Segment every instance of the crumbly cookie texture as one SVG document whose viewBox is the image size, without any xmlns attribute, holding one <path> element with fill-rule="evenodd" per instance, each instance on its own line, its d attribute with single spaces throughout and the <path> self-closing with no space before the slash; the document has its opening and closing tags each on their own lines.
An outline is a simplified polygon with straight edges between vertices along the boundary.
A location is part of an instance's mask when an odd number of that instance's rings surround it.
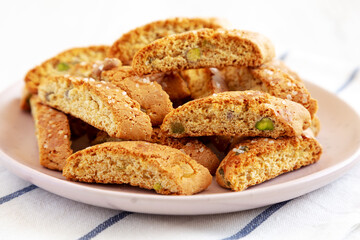
<svg viewBox="0 0 360 240">
<path fill-rule="evenodd" d="M 282 136 L 297 136 L 310 126 L 311 121 L 309 112 L 301 105 L 292 101 L 287 100 L 274 97 L 266 93 L 255 91 L 235 91 L 216 94 L 209 97 L 194 100 L 189 102 L 174 110 L 166 116 L 160 129 L 167 135 L 179 138 L 187 136 L 206 136 L 219 135 L 243 137 L 252 136 L 259 136 L 276 138 Z"/>
<path fill-rule="evenodd" d="M 186 195 L 194 194 L 205 190 L 210 184 L 212 180 L 212 176 L 206 168 L 202 166 L 185 154 L 176 149 L 166 146 L 139 141 L 127 141 L 123 142 L 110 142 L 96 145 L 76 153 L 69 157 L 63 171 L 63 175 L 69 180 L 93 183 L 123 184 L 123 183 L 147 189 L 152 189 L 161 194 Z"/>
<path fill-rule="evenodd" d="M 105 60 L 109 47 L 107 46 L 89 46 L 91 47 L 74 48 L 67 50 L 44 62 L 40 65 L 32 69 L 26 74 L 25 78 L 25 82 L 27 87 L 30 92 L 36 94 L 38 86 L 41 80 L 45 79 L 50 76 L 64 75 L 68 74 L 74 76 L 87 77 L 92 71 L 92 62 Z"/>
<path fill-rule="evenodd" d="M 118 58 L 126 65 L 131 65 L 132 60 L 137 51 L 143 47 L 156 40 L 166 36 L 174 34 L 194 30 L 196 29 L 209 28 L 213 29 L 222 28 L 217 18 L 172 18 L 170 19 L 163 20 L 152 22 L 150 23 L 132 30 L 127 33 L 123 34 L 111 47 L 109 52 L 109 56 Z"/>
<path fill-rule="evenodd" d="M 70 131 L 69 122 L 65 114 L 50 107 L 46 105 L 42 104 L 36 95 L 35 95 L 30 98 L 31 112 L 35 123 L 36 135 L 38 143 L 39 155 L 39 160 L 41 165 L 49 169 L 55 170 L 62 171 L 66 160 L 72 153 L 70 135 Z"/>
<path fill-rule="evenodd" d="M 113 84 L 121 89 L 126 92 L 128 96 L 139 103 L 142 111 L 146 113 L 150 118 L 153 126 L 157 126 L 161 124 L 164 118 L 169 112 L 173 110 L 172 103 L 168 95 L 157 82 L 152 79 L 156 76 L 146 76 L 140 77 L 134 74 L 131 75 L 131 71 L 121 69 L 124 67 L 115 67 L 115 68 L 104 71 L 101 72 L 100 80 L 102 80 Z"/>
<path fill-rule="evenodd" d="M 241 191 L 246 189 L 251 186 L 255 185 L 276 177 L 283 173 L 289 172 L 316 162 L 320 158 L 322 151 L 320 144 L 313 138 L 304 135 L 296 137 L 286 137 L 275 139 L 261 138 L 257 138 L 241 141 L 235 148 L 234 147 L 222 161 L 216 173 L 216 180 L 220 186 L 231 189 L 234 191 Z"/>
<path fill-rule="evenodd" d="M 219 93 L 221 92 L 228 91 L 228 88 L 225 82 L 223 74 L 216 68 L 204 68 L 200 69 L 193 69 L 185 70 L 181 72 L 181 76 L 185 79 L 188 85 L 192 99 L 196 99 L 209 96 L 215 93 Z"/>
<path fill-rule="evenodd" d="M 247 66 L 256 67 L 274 58 L 275 54 L 274 48 L 270 40 L 260 34 L 248 31 L 216 29 L 200 29 L 164 37 L 153 42 L 139 50 L 134 57 L 132 64 L 134 71 L 139 75 L 159 72 L 178 71 L 188 69 L 193 69 L 211 67 L 221 68 L 227 66 Z"/>
<path fill-rule="evenodd" d="M 146 114 L 141 111 L 138 103 L 130 98 L 125 91 L 119 89 L 112 84 L 104 82 L 98 82 L 93 79 L 76 77 L 57 76 L 51 77 L 40 83 L 38 93 L 42 102 L 66 113 L 70 114 L 99 129 L 107 132 L 110 136 L 115 137 L 132 140 L 145 140 L 150 138 L 152 130 L 150 119 Z"/>
<path fill-rule="evenodd" d="M 170 137 L 165 135 L 161 132 L 159 128 L 154 128 L 152 134 L 151 138 L 148 142 L 169 146 L 173 148 L 177 149 L 188 155 L 197 162 L 208 169 L 211 174 L 214 175 L 217 168 L 220 162 L 217 156 L 204 144 L 200 141 L 196 139 L 192 138 L 178 138 L 180 139 Z M 97 134 L 95 139 L 90 143 L 93 145 L 100 144 L 106 142 L 119 142 L 124 140 L 117 138 L 110 137 L 107 133 L 102 131 Z"/>
<path fill-rule="evenodd" d="M 256 68 L 240 67 L 224 67 L 221 71 L 225 77 L 225 80 L 230 90 L 234 91 L 255 90 L 263 91 L 280 98 L 291 100 L 303 105 L 310 113 L 313 118 L 318 108 L 317 100 L 313 99 L 302 81 L 297 74 L 288 68 L 285 64 L 278 60 L 274 60 Z"/>
</svg>

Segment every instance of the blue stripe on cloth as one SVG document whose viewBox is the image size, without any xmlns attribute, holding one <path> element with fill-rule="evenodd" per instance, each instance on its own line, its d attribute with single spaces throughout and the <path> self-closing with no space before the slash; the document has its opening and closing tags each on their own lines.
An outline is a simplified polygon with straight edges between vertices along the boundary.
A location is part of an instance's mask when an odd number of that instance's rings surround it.
<svg viewBox="0 0 360 240">
<path fill-rule="evenodd" d="M 279 59 L 283 61 L 285 61 L 289 53 L 290 52 L 286 52 L 284 53 L 281 55 L 280 55 Z"/>
<path fill-rule="evenodd" d="M 222 239 L 225 240 L 232 240 L 242 238 L 246 236 L 256 229 L 258 227 L 274 213 L 282 207 L 291 200 L 289 200 L 287 201 L 281 202 L 273 205 L 268 208 L 255 217 L 254 219 L 238 232 L 235 234 L 229 237 Z"/>
<path fill-rule="evenodd" d="M 131 212 L 124 211 L 108 219 L 107 220 L 100 224 L 91 231 L 79 239 L 80 240 L 86 240 L 91 239 L 106 229 L 124 218 L 129 215 L 134 214 Z"/>
<path fill-rule="evenodd" d="M 32 184 L 32 185 L 29 186 L 15 192 L 0 198 L 0 205 L 7 202 L 24 194 L 28 192 L 38 188 L 38 187 Z"/>
<path fill-rule="evenodd" d="M 344 83 L 343 85 L 339 87 L 336 91 L 337 95 L 339 93 L 347 87 L 355 78 L 359 70 L 359 66 L 355 68 L 349 77 Z"/>
</svg>

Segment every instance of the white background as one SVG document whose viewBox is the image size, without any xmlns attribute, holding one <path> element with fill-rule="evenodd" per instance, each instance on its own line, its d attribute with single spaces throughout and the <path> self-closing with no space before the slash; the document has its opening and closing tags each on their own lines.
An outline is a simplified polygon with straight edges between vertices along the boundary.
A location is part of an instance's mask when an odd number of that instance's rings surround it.
<svg viewBox="0 0 360 240">
<path fill-rule="evenodd" d="M 155 20 L 178 16 L 215 16 L 227 19 L 231 24 L 233 28 L 245 29 L 259 32 L 269 37 L 275 45 L 278 54 L 288 51 L 296 51 L 317 56 L 339 62 L 339 64 L 355 66 L 359 64 L 360 48 L 360 1 L 353 0 L 335 1 L 269 1 L 265 0 L 249 1 L 213 1 L 209 0 L 205 1 L 186 0 L 178 1 L 98 1 L 94 0 L 80 1 L 71 0 L 43 1 L 28 1 L 0 0 L 0 66 L 1 72 L 0 89 L 4 88 L 13 82 L 21 80 L 29 69 L 63 50 L 77 46 L 85 46 L 95 44 L 111 44 L 125 32 L 133 28 Z"/>
</svg>

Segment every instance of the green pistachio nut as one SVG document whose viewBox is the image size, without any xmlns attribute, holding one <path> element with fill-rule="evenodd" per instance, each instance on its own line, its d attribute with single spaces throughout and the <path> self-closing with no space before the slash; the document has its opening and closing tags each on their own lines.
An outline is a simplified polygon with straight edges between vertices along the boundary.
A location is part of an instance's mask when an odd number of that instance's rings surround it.
<svg viewBox="0 0 360 240">
<path fill-rule="evenodd" d="M 200 60 L 201 56 L 201 50 L 198 48 L 193 48 L 191 49 L 186 52 L 186 58 L 188 62 L 198 62 L 196 61 Z"/>
<path fill-rule="evenodd" d="M 263 118 L 255 124 L 256 129 L 263 131 L 264 130 L 274 130 L 274 123 L 270 118 L 266 117 Z"/>
<path fill-rule="evenodd" d="M 183 125 L 181 124 L 183 123 L 175 122 L 171 124 L 171 129 L 172 133 L 179 134 L 184 133 L 185 131 L 185 129 Z"/>
<path fill-rule="evenodd" d="M 157 191 L 158 191 L 162 189 L 162 185 L 159 183 L 155 183 L 153 187 L 154 190 Z"/>
<path fill-rule="evenodd" d="M 64 62 L 60 62 L 56 67 L 58 71 L 65 71 L 69 70 L 70 66 L 66 63 Z"/>
<path fill-rule="evenodd" d="M 219 168 L 218 171 L 218 172 L 220 175 L 220 176 L 224 177 L 224 172 L 223 168 Z"/>
</svg>

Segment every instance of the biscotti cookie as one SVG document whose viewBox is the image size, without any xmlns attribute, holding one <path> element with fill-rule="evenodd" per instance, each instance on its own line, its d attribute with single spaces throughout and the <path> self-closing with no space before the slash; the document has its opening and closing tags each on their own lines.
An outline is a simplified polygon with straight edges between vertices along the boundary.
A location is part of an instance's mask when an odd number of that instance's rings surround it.
<svg viewBox="0 0 360 240">
<path fill-rule="evenodd" d="M 66 160 L 72 153 L 70 135 L 70 129 L 68 120 L 67 116 L 63 113 L 52 108 L 46 105 L 42 104 L 36 95 L 35 95 L 30 98 L 31 112 L 35 123 L 36 135 L 38 143 L 39 155 L 39 160 L 41 165 L 47 168 L 55 170 L 62 171 Z"/>
<path fill-rule="evenodd" d="M 203 166 L 207 168 L 211 174 L 215 174 L 215 172 L 220 162 L 216 155 L 204 144 L 198 140 L 193 138 L 174 138 L 167 136 L 160 132 L 160 128 L 154 128 L 152 134 L 151 138 L 148 142 L 169 146 L 179 150 L 190 156 L 193 159 Z M 106 133 L 102 131 L 97 134 L 95 139 L 90 143 L 93 145 L 100 144 L 106 142 L 119 142 L 124 140 L 111 137 Z"/>
<path fill-rule="evenodd" d="M 53 76 L 69 74 L 69 75 L 85 77 L 89 75 L 92 71 L 92 66 L 91 62 L 100 61 L 105 60 L 109 46 L 89 46 L 91 47 L 75 48 L 69 49 L 46 61 L 32 69 L 26 74 L 25 78 L 25 82 L 27 87 L 30 92 L 36 94 L 37 92 L 37 88 L 41 80 L 49 76 Z"/>
<path fill-rule="evenodd" d="M 20 100 L 20 109 L 22 109 L 24 111 L 30 111 L 31 107 L 30 106 L 30 102 L 29 102 L 32 95 L 29 91 L 27 87 L 25 85 L 23 88 L 22 94 Z"/>
<path fill-rule="evenodd" d="M 221 92 L 228 91 L 227 85 L 226 85 L 223 74 L 216 68 L 204 68 L 200 69 L 193 69 L 185 70 L 181 72 L 181 76 L 185 79 L 188 85 L 192 98 L 195 99 L 209 96 L 215 93 L 219 93 Z"/>
<path fill-rule="evenodd" d="M 312 131 L 315 137 L 317 137 L 320 131 L 321 127 L 321 125 L 319 117 L 316 115 L 315 114 L 312 120 L 310 128 Z"/>
<path fill-rule="evenodd" d="M 141 110 L 145 112 L 150 118 L 153 126 L 157 126 L 161 124 L 164 118 L 169 112 L 173 110 L 172 103 L 168 95 L 157 82 L 153 80 L 154 76 L 146 76 L 140 77 L 136 75 L 130 75 L 128 71 L 125 78 L 124 73 L 121 66 L 120 68 L 115 67 L 115 68 L 104 71 L 101 72 L 100 79 L 104 81 L 109 82 L 126 92 L 128 96 L 139 103 L 141 107 Z M 120 73 L 118 73 L 118 69 L 120 69 Z"/>
<path fill-rule="evenodd" d="M 229 136 L 245 137 L 250 136 L 259 136 L 276 138 L 280 136 L 297 136 L 310 126 L 311 121 L 309 112 L 301 105 L 292 101 L 277 98 L 265 93 L 257 91 L 235 91 L 216 94 L 209 97 L 194 100 L 189 102 L 174 110 L 166 116 L 160 129 L 166 134 L 173 137 L 222 135 Z"/>
<path fill-rule="evenodd" d="M 156 82 L 160 84 L 163 89 L 169 96 L 172 102 L 176 102 L 186 98 L 190 96 L 190 92 L 187 86 L 187 84 L 181 76 L 176 72 L 171 72 L 167 73 L 161 73 L 151 74 L 140 77 L 135 78 L 141 79 L 145 78 L 152 82 Z M 94 73 L 91 75 L 96 79 L 101 79 L 105 80 L 110 79 L 116 79 L 116 82 L 129 78 L 133 78 L 137 76 L 131 66 L 120 66 L 106 71 L 105 72 L 103 68 L 101 71 L 97 68 L 94 69 Z M 97 65 L 99 68 L 105 65 Z M 115 58 L 109 58 L 110 60 Z"/>
<path fill-rule="evenodd" d="M 162 194 L 185 195 L 189 195 L 197 193 L 206 189 L 210 184 L 212 180 L 212 176 L 206 168 L 202 166 L 185 154 L 176 149 L 166 146 L 139 141 L 127 141 L 123 142 L 109 142 L 93 146 L 78 152 L 69 157 L 63 171 L 63 175 L 69 180 L 93 183 L 122 184 L 124 183 L 148 189 L 153 189 L 158 193 Z"/>
<path fill-rule="evenodd" d="M 103 82 L 98 82 L 93 79 L 76 77 L 56 76 L 50 77 L 40 83 L 38 93 L 42 102 L 66 113 L 70 114 L 99 129 L 105 131 L 111 136 L 125 139 L 136 140 L 145 140 L 150 138 L 152 130 L 150 119 L 146 114 L 141 111 L 138 103 L 127 96 L 126 92 L 109 83 Z"/>
<path fill-rule="evenodd" d="M 314 163 L 319 160 L 322 150 L 320 144 L 313 138 L 303 135 L 296 137 L 285 137 L 276 139 L 260 138 L 256 138 L 243 141 L 230 151 L 226 157 L 222 161 L 216 173 L 216 179 L 220 186 L 231 189 L 235 191 L 241 191 L 246 189 L 251 186 L 255 185 L 276 177 L 281 174 L 292 171 L 301 167 Z"/>
<path fill-rule="evenodd" d="M 173 148 L 178 149 L 188 155 L 200 164 L 205 167 L 209 170 L 211 174 L 215 174 L 215 172 L 220 162 L 216 155 L 204 144 L 198 140 L 194 138 L 173 138 L 166 135 L 161 132 L 159 128 L 154 128 L 152 136 L 150 140 L 151 142 L 169 146 Z"/>
<path fill-rule="evenodd" d="M 271 42 L 267 38 L 260 34 L 247 31 L 217 29 L 219 30 L 205 29 L 202 29 L 173 35 L 156 40 L 138 51 L 134 57 L 132 64 L 134 71 L 139 75 L 159 72 L 178 71 L 188 69 L 193 69 L 211 67 L 221 68 L 227 66 L 247 66 L 256 67 L 274 58 L 275 54 L 274 48 Z"/>
<path fill-rule="evenodd" d="M 177 72 L 170 72 L 168 73 L 163 73 L 161 77 L 154 79 L 154 80 L 160 84 L 165 92 L 169 95 L 170 99 L 174 104 L 176 103 L 180 103 L 185 99 L 189 98 L 190 96 L 190 91 L 188 85 L 181 75 Z M 160 73 L 157 74 L 160 75 Z"/>
<path fill-rule="evenodd" d="M 177 33 L 189 31 L 197 29 L 208 28 L 214 29 L 221 28 L 221 26 L 216 18 L 172 18 L 170 19 L 162 20 L 150 23 L 132 30 L 127 33 L 123 35 L 112 45 L 110 49 L 109 56 L 118 58 L 126 65 L 131 65 L 133 57 L 138 50 L 152 42 L 160 38 Z"/>
<path fill-rule="evenodd" d="M 274 60 L 256 68 L 240 67 L 227 67 L 222 69 L 221 71 L 225 77 L 225 80 L 230 90 L 234 91 L 255 90 L 263 91 L 280 98 L 291 100 L 303 105 L 311 113 L 312 119 L 318 108 L 318 105 L 316 100 L 312 98 L 301 79 L 284 64 L 277 60 Z"/>
</svg>

